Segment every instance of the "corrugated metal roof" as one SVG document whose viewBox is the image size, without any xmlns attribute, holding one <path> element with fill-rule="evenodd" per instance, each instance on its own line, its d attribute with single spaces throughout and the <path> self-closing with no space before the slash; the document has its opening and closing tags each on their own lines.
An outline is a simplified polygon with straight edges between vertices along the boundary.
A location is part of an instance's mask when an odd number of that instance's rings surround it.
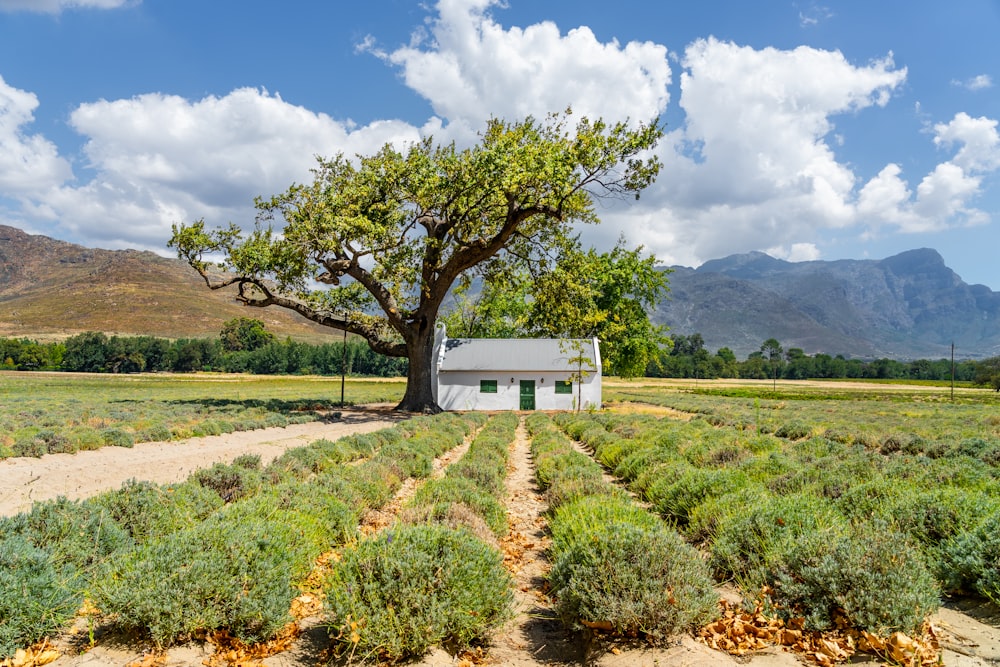
<svg viewBox="0 0 1000 667">
<path fill-rule="evenodd" d="M 455 371 L 571 371 L 578 369 L 578 362 L 574 359 L 582 355 L 591 361 L 583 365 L 584 370 L 596 370 L 593 340 L 584 339 L 445 339 L 440 372 Z"/>
</svg>

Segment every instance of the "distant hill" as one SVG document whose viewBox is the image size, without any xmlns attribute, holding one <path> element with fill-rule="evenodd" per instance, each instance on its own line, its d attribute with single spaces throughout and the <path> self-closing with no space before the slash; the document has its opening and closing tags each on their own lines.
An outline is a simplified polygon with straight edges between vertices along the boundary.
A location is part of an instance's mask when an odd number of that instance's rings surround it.
<svg viewBox="0 0 1000 667">
<path fill-rule="evenodd" d="M 225 321 L 239 316 L 254 317 L 264 320 L 267 328 L 278 336 L 313 342 L 323 341 L 334 334 L 333 330 L 315 325 L 292 313 L 274 308 L 253 310 L 234 300 L 235 291 L 210 291 L 199 275 L 184 262 L 134 250 L 114 251 L 88 248 L 38 235 L 30 235 L 16 228 L 0 225 L 0 336 L 54 340 L 85 331 L 102 331 L 109 334 L 152 335 L 171 338 L 217 336 Z"/>
<path fill-rule="evenodd" d="M 937 251 L 919 248 L 881 260 L 857 260 L 786 262 L 758 252 L 735 255 L 705 263 L 697 269 L 672 267 L 669 298 L 659 303 L 652 316 L 655 321 L 669 325 L 673 333 L 701 333 L 710 351 L 727 345 L 741 358 L 758 349 L 763 341 L 774 336 L 785 348 L 800 347 L 808 354 L 823 353 L 859 357 L 886 357 L 899 359 L 948 357 L 952 341 L 958 357 L 973 358 L 1000 355 L 1000 294 L 982 285 L 968 285 L 946 265 Z"/>
</svg>

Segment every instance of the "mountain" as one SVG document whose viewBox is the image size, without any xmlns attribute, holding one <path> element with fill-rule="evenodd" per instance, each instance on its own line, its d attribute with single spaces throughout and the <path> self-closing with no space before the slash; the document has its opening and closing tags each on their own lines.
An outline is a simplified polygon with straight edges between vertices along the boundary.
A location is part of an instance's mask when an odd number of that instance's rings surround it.
<svg viewBox="0 0 1000 667">
<path fill-rule="evenodd" d="M 260 318 L 276 336 L 314 342 L 322 341 L 334 332 L 281 309 L 249 309 L 235 300 L 235 290 L 210 291 L 199 275 L 184 262 L 159 256 L 150 252 L 92 249 L 38 235 L 30 235 L 16 228 L 0 225 L 0 336 L 46 340 L 63 338 L 83 331 L 102 331 L 110 334 L 149 335 L 174 338 L 218 335 L 225 321 L 242 316 Z"/>
<path fill-rule="evenodd" d="M 788 262 L 755 251 L 706 262 L 698 268 L 672 267 L 669 297 L 658 304 L 651 318 L 681 334 L 701 333 L 710 351 L 726 345 L 741 357 L 759 348 L 764 339 L 777 338 L 785 348 L 800 347 L 808 354 L 821 353 L 858 357 L 937 358 L 950 356 L 950 344 L 955 343 L 957 357 L 970 358 L 1000 355 L 1000 294 L 982 285 L 968 285 L 946 265 L 939 253 L 931 249 L 916 249 L 881 260 L 855 260 Z"/>
</svg>

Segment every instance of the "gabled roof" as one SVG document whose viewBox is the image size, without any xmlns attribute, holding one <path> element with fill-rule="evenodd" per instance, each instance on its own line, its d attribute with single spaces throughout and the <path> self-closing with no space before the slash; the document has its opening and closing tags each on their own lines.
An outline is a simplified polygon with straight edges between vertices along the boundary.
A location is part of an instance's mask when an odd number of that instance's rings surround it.
<svg viewBox="0 0 1000 667">
<path fill-rule="evenodd" d="M 595 340 L 585 339 L 445 339 L 440 361 L 439 371 L 540 371 L 569 372 L 576 371 L 579 366 L 578 357 L 582 356 L 590 362 L 583 362 L 583 370 L 593 372 L 599 370 L 600 364 L 599 356 L 595 355 Z"/>
</svg>

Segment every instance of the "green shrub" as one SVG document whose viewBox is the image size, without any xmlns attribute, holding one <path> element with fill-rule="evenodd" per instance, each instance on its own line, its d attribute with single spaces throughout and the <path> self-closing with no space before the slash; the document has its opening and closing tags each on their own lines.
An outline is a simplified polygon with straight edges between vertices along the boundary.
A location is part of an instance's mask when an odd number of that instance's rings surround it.
<svg viewBox="0 0 1000 667">
<path fill-rule="evenodd" d="M 225 629 L 241 640 L 251 642 L 266 640 L 290 620 L 289 607 L 297 592 L 293 585 L 293 571 L 302 572 L 304 541 L 295 527 L 294 512 L 275 510 L 266 519 L 244 513 L 226 517 L 222 511 L 193 528 L 152 540 L 120 555 L 106 565 L 95 579 L 93 593 L 95 604 L 120 627 L 145 632 L 159 646 L 168 645 L 199 630 Z"/>
<path fill-rule="evenodd" d="M 224 502 L 228 503 L 236 501 L 255 492 L 262 485 L 262 476 L 256 469 L 248 468 L 243 465 L 216 463 L 210 468 L 197 470 L 190 478 L 204 487 L 215 491 Z M 257 462 L 259 467 L 259 456 Z"/>
<path fill-rule="evenodd" d="M 944 587 L 950 591 L 974 592 L 1000 605 L 1000 520 L 1000 512 L 994 511 L 988 515 L 975 527 L 963 531 L 946 541 L 942 547 L 942 577 Z"/>
<path fill-rule="evenodd" d="M 165 442 L 172 440 L 172 434 L 171 430 L 166 424 L 160 423 L 156 423 L 140 430 L 136 433 L 135 440 L 139 442 Z"/>
<path fill-rule="evenodd" d="M 456 650 L 487 638 L 491 631 L 511 616 L 513 602 L 511 577 L 503 567 L 499 553 L 463 530 L 457 531 L 431 524 L 414 526 L 397 526 L 373 539 L 364 540 L 344 552 L 342 561 L 335 565 L 325 587 L 330 627 L 343 653 L 394 661 L 422 655 L 432 646 L 444 644 Z"/>
<path fill-rule="evenodd" d="M 722 468 L 717 469 L 694 468 L 689 466 L 685 469 L 675 470 L 664 468 L 660 478 L 653 482 L 645 493 L 647 500 L 654 505 L 662 516 L 682 526 L 687 525 L 691 514 L 698 505 L 712 498 L 737 491 L 748 483 L 745 473 L 737 469 Z"/>
<path fill-rule="evenodd" d="M 715 616 L 718 599 L 704 563 L 693 548 L 689 546 L 672 530 L 647 528 L 628 523 L 614 522 L 596 526 L 589 540 L 571 540 L 566 549 L 558 552 L 550 576 L 553 594 L 556 598 L 556 608 L 564 622 L 579 629 L 582 622 L 610 624 L 618 632 L 624 634 L 642 633 L 649 641 L 659 642 L 677 633 L 701 625 Z"/>
<path fill-rule="evenodd" d="M 31 544 L 22 536 L 6 535 L 0 538 L 0 661 L 11 656 L 19 649 L 24 648 L 64 627 L 71 620 L 82 601 L 82 596 L 77 592 L 79 587 L 72 566 L 58 566 L 47 551 Z"/>
<path fill-rule="evenodd" d="M 790 545 L 812 533 L 826 534 L 846 532 L 848 528 L 846 521 L 826 502 L 810 494 L 779 496 L 758 493 L 744 499 L 749 503 L 719 520 L 711 549 L 710 564 L 717 577 L 724 579 L 734 578 L 751 598 L 768 582 L 767 573 L 775 559 L 781 559 Z"/>
<path fill-rule="evenodd" d="M 46 444 L 42 441 L 37 439 L 32 435 L 27 436 L 23 436 L 15 440 L 11 448 L 14 456 L 19 457 L 26 457 L 39 458 L 47 453 L 47 449 Z"/>
<path fill-rule="evenodd" d="M 93 500 L 108 511 L 111 517 L 138 542 L 143 542 L 151 538 L 164 536 L 196 525 L 222 506 L 223 502 L 217 493 L 193 481 L 176 485 L 160 486 L 150 482 L 132 479 L 127 481 L 117 490 L 102 494 Z"/>
<path fill-rule="evenodd" d="M 925 619 L 939 607 L 939 589 L 918 548 L 904 535 L 881 526 L 867 526 L 846 534 L 832 531 L 817 531 L 802 535 L 771 563 L 769 573 L 773 583 L 771 599 L 781 615 L 787 618 L 803 617 L 806 629 L 825 630 L 836 626 L 840 614 L 849 626 L 884 636 L 900 631 L 911 635 L 918 632 Z"/>
<path fill-rule="evenodd" d="M 588 496 L 563 505 L 554 511 L 549 523 L 553 541 L 553 551 L 558 553 L 566 550 L 578 542 L 586 543 L 595 539 L 595 532 L 599 526 L 607 524 L 626 524 L 650 530 L 659 529 L 662 525 L 661 521 L 651 513 L 635 505 L 630 499 L 623 497 L 609 498 L 598 496 Z"/>
<path fill-rule="evenodd" d="M 78 568 L 86 568 L 101 561 L 118 550 L 131 545 L 131 539 L 123 528 L 113 521 L 107 512 L 92 501 L 79 502 L 60 497 L 54 500 L 36 502 L 30 511 L 0 520 L 0 535 L 19 535 L 33 545 L 48 552 L 58 567 L 68 563 Z"/>
<path fill-rule="evenodd" d="M 134 445 L 134 437 L 132 433 L 124 429 L 115 427 L 105 428 L 100 430 L 100 434 L 106 446 L 116 446 L 130 448 Z"/>
<path fill-rule="evenodd" d="M 508 528 L 506 508 L 496 498 L 477 486 L 469 478 L 447 476 L 427 483 L 418 490 L 413 499 L 412 504 L 429 506 L 433 508 L 429 517 L 435 520 L 446 518 L 450 504 L 463 504 L 471 509 L 482 518 L 497 537 L 507 533 Z"/>
</svg>

